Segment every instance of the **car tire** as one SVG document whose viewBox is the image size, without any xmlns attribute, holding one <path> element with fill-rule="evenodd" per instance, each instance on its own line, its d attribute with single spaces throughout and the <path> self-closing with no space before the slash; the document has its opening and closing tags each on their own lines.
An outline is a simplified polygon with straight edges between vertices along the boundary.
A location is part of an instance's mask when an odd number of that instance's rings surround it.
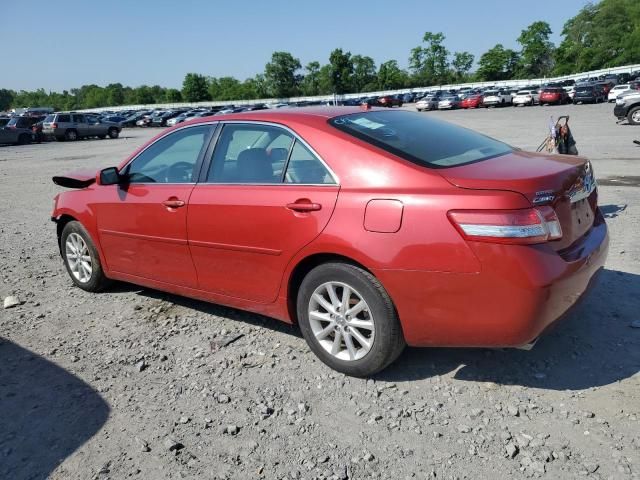
<svg viewBox="0 0 640 480">
<path fill-rule="evenodd" d="M 395 308 L 385 289 L 373 275 L 360 267 L 346 263 L 326 263 L 315 268 L 306 275 L 300 286 L 297 297 L 297 314 L 299 326 L 306 341 L 311 349 L 321 361 L 333 369 L 350 376 L 365 377 L 379 372 L 390 364 L 400 355 L 406 344 Z M 351 308 L 345 309 L 343 301 L 344 287 L 349 288 L 347 304 Z M 355 305 L 364 305 L 351 319 L 347 313 L 354 310 Z M 332 302 L 330 290 L 334 293 Z M 321 297 L 325 302 L 317 300 Z"/>
<path fill-rule="evenodd" d="M 19 135 L 17 143 L 19 145 L 26 145 L 31 143 L 31 136 L 25 133 L 23 133 Z"/>
<path fill-rule="evenodd" d="M 108 131 L 108 136 L 112 139 L 117 139 L 119 135 L 119 132 L 117 128 L 110 128 Z"/>
<path fill-rule="evenodd" d="M 630 109 L 627 115 L 627 119 L 629 123 L 629 124 L 636 125 L 640 125 L 640 106 L 637 106 Z"/>
<path fill-rule="evenodd" d="M 95 246 L 89 234 L 79 221 L 70 221 L 64 227 L 60 237 L 60 250 L 65 266 L 70 277 L 76 286 L 86 291 L 93 292 L 97 292 L 102 290 L 112 282 L 104 275 L 99 255 Z"/>
<path fill-rule="evenodd" d="M 79 137 L 77 131 L 73 129 L 70 129 L 66 131 L 64 135 L 65 140 L 70 141 L 74 141 L 78 140 Z"/>
</svg>

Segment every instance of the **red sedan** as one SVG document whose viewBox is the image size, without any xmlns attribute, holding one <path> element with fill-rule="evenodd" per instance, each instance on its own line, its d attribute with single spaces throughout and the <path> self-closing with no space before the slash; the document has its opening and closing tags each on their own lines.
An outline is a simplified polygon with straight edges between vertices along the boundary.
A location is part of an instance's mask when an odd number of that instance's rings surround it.
<svg viewBox="0 0 640 480">
<path fill-rule="evenodd" d="M 483 97 L 482 94 L 475 94 L 465 97 L 461 102 L 461 108 L 478 108 L 482 106 Z"/>
<path fill-rule="evenodd" d="M 57 184 L 73 188 L 56 196 L 53 213 L 61 254 L 72 281 L 83 290 L 98 291 L 115 279 L 256 312 L 298 325 L 311 349 L 330 367 L 350 375 L 367 376 L 388 366 L 406 346 L 528 346 L 582 296 L 605 261 L 608 245 L 607 227 L 597 204 L 597 190 L 590 162 L 580 157 L 526 153 L 478 133 L 412 112 L 336 107 L 258 111 L 204 118 L 167 129 L 117 166 L 94 173 L 53 177 Z"/>
</svg>

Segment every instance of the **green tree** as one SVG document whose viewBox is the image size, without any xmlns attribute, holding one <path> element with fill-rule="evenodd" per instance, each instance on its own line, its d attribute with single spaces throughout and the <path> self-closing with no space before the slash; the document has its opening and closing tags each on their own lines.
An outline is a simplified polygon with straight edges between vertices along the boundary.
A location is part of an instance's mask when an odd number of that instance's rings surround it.
<svg viewBox="0 0 640 480">
<path fill-rule="evenodd" d="M 7 89 L 0 89 L 0 111 L 7 111 L 11 107 L 15 97 L 15 92 Z"/>
<path fill-rule="evenodd" d="M 368 56 L 354 55 L 351 59 L 353 66 L 352 83 L 352 91 L 357 92 L 365 91 L 371 87 L 371 86 L 376 84 L 376 69 L 375 62 L 372 58 Z"/>
<path fill-rule="evenodd" d="M 320 68 L 320 63 L 316 61 L 312 61 L 305 66 L 305 75 L 300 85 L 302 93 L 305 95 L 311 96 L 318 95 L 320 90 L 319 80 Z"/>
<path fill-rule="evenodd" d="M 513 77 L 518 59 L 517 53 L 509 49 L 505 49 L 502 44 L 498 44 L 482 55 L 478 63 L 478 69 L 476 73 L 478 79 L 489 81 L 511 79 Z"/>
<path fill-rule="evenodd" d="M 196 102 L 205 101 L 210 99 L 207 80 L 205 76 L 195 73 L 187 73 L 183 81 L 182 96 L 186 102 Z"/>
<path fill-rule="evenodd" d="M 326 64 L 321 67 L 318 73 L 318 83 L 319 93 L 324 95 L 328 94 L 335 93 L 334 90 L 332 72 L 333 70 L 331 64 Z"/>
<path fill-rule="evenodd" d="M 330 70 L 332 93 L 340 94 L 347 93 L 352 89 L 352 78 L 354 67 L 350 52 L 344 52 L 339 48 L 332 51 L 329 58 Z"/>
<path fill-rule="evenodd" d="M 115 106 L 119 105 L 123 105 L 125 98 L 123 85 L 120 83 L 116 83 L 114 84 L 110 84 L 105 87 L 106 95 L 106 99 L 107 105 L 111 105 Z"/>
<path fill-rule="evenodd" d="M 519 58 L 517 69 L 518 76 L 522 78 L 537 78 L 544 77 L 550 74 L 553 64 L 554 45 L 549 39 L 552 31 L 548 23 L 541 21 L 536 21 L 523 30 L 517 40 L 522 47 Z"/>
<path fill-rule="evenodd" d="M 378 88 L 383 90 L 403 88 L 403 87 L 407 86 L 408 80 L 408 74 L 404 70 L 400 69 L 396 60 L 389 60 L 389 61 L 382 63 L 379 68 L 377 76 Z"/>
<path fill-rule="evenodd" d="M 448 61 L 449 52 L 443 45 L 445 38 L 444 34 L 440 32 L 438 33 L 426 32 L 423 37 L 423 45 L 420 45 L 411 50 L 409 61 L 409 67 L 414 77 L 415 82 L 424 85 L 431 85 L 445 83 L 448 79 L 448 70 L 449 66 Z"/>
<path fill-rule="evenodd" d="M 296 73 L 301 67 L 300 61 L 288 52 L 274 52 L 271 57 L 271 61 L 265 65 L 265 71 L 264 75 L 267 87 L 272 96 L 279 98 L 286 98 L 294 96 L 298 93 L 298 79 Z"/>
<path fill-rule="evenodd" d="M 453 58 L 451 65 L 452 65 L 456 81 L 464 81 L 467 79 L 469 72 L 472 68 L 475 56 L 468 52 L 465 51 L 461 52 L 455 52 Z"/>
<path fill-rule="evenodd" d="M 182 102 L 182 96 L 181 91 L 173 88 L 170 88 L 165 91 L 165 101 L 169 103 L 177 103 Z"/>
<path fill-rule="evenodd" d="M 577 15 L 566 22 L 562 31 L 563 40 L 555 51 L 555 68 L 554 73 L 561 75 L 576 72 L 610 67 L 640 62 L 640 3 L 636 0 L 603 0 L 598 3 L 586 5 Z"/>
</svg>

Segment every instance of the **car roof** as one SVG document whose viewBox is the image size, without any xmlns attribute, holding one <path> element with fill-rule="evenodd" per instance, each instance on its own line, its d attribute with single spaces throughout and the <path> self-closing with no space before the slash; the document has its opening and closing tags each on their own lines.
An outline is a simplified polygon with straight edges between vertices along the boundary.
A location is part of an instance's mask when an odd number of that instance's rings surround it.
<svg viewBox="0 0 640 480">
<path fill-rule="evenodd" d="M 211 121 L 238 121 L 242 120 L 249 121 L 259 121 L 279 123 L 295 122 L 312 125 L 325 124 L 327 120 L 338 116 L 365 112 L 368 111 L 388 111 L 388 109 L 382 108 L 373 108 L 367 109 L 357 106 L 316 106 L 312 107 L 286 107 L 275 109 L 257 110 L 228 114 L 203 117 L 185 123 L 185 125 L 189 125 Z"/>
</svg>

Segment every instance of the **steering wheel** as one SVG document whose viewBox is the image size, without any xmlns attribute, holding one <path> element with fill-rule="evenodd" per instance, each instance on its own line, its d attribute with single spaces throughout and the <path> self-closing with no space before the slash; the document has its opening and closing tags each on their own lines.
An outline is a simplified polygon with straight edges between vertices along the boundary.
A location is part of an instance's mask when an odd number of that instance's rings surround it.
<svg viewBox="0 0 640 480">
<path fill-rule="evenodd" d="M 193 170 L 193 164 L 183 161 L 171 165 L 166 169 L 165 174 L 165 179 L 166 183 L 176 183 L 176 179 L 179 182 L 190 182 Z"/>
</svg>

